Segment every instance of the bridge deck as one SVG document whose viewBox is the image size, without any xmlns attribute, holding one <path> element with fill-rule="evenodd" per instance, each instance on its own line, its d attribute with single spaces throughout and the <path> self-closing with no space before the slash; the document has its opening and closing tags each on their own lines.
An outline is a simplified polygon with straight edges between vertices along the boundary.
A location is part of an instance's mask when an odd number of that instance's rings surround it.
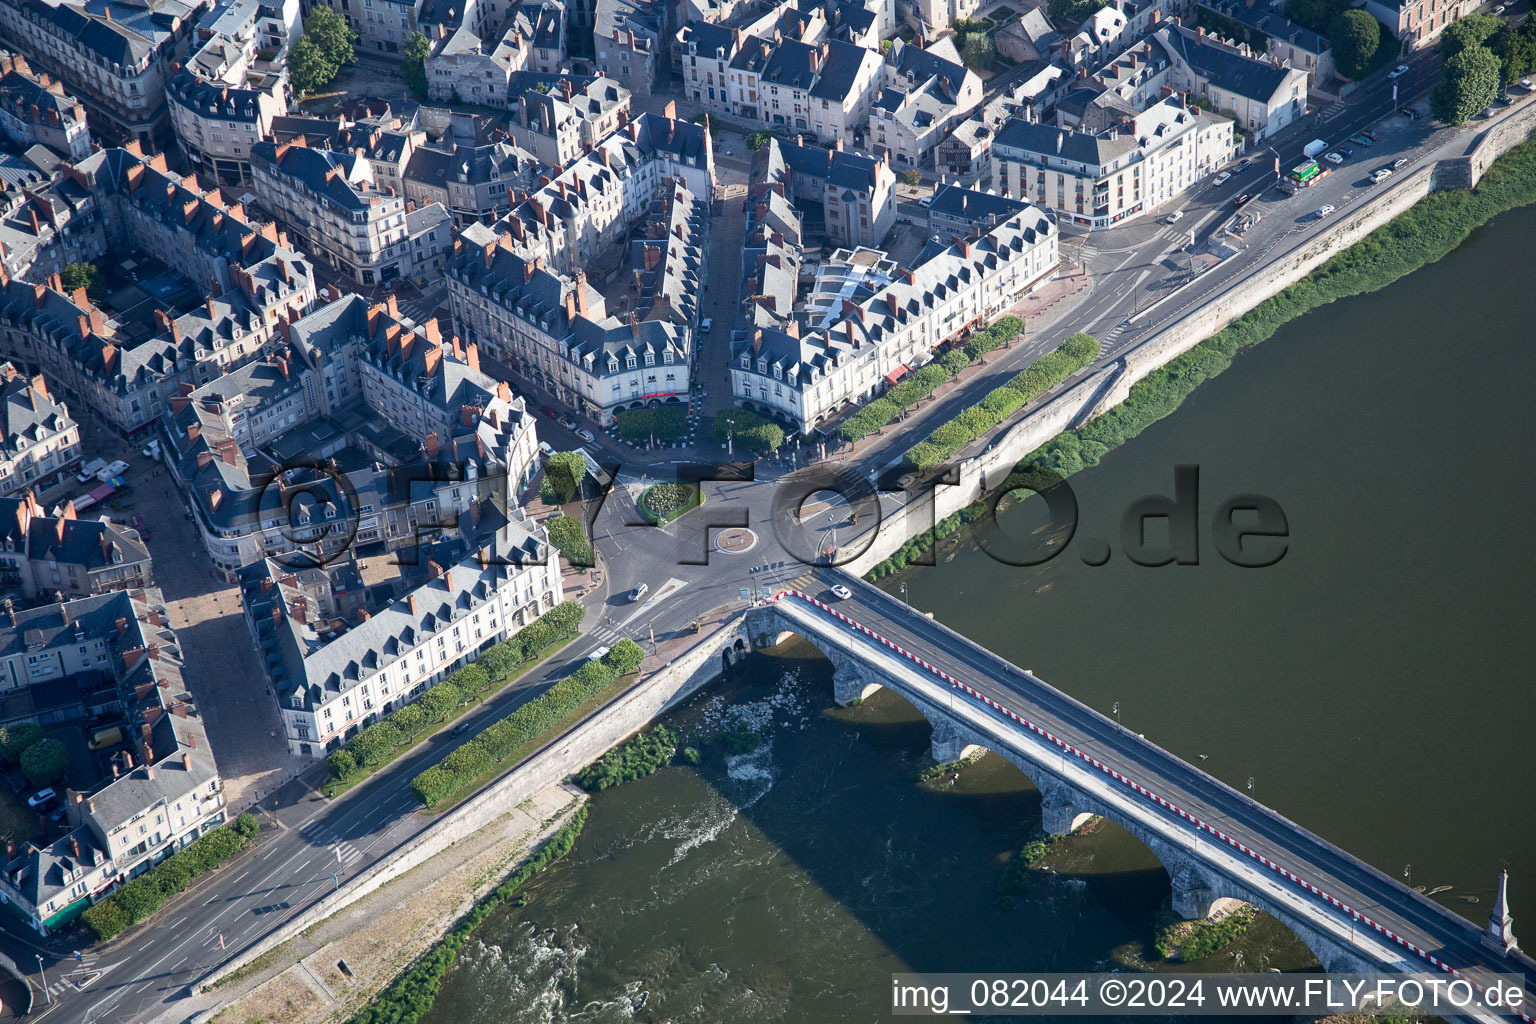
<svg viewBox="0 0 1536 1024">
<path fill-rule="evenodd" d="M 853 590 L 852 598 L 838 602 L 828 593 L 781 592 L 777 599 L 814 611 L 828 633 L 869 646 L 877 656 L 928 664 L 946 683 L 1022 734 L 1021 741 L 1045 743 L 1046 739 L 1012 719 L 1013 715 L 1044 732 L 1083 763 L 1093 765 L 1154 809 L 1168 832 L 1209 845 L 1212 853 L 1261 865 L 1296 894 L 1321 922 L 1350 924 L 1363 941 L 1356 947 L 1364 961 L 1381 963 L 1381 940 L 1401 951 L 1401 961 L 1409 970 L 1451 970 L 1485 986 L 1496 975 L 1519 975 L 1524 981 L 1526 1004 L 1515 1016 L 1532 1024 L 1531 1008 L 1536 1006 L 1536 964 L 1523 955 L 1505 957 L 1481 944 L 1478 927 L 1237 791 L 976 644 L 875 588 L 839 571 L 817 569 L 814 578 L 827 587 L 839 582 Z"/>
</svg>

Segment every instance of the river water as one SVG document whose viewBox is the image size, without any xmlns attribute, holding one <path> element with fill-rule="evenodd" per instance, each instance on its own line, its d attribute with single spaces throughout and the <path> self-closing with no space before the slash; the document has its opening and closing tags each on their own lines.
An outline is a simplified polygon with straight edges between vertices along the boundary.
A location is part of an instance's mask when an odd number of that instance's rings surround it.
<svg viewBox="0 0 1536 1024">
<path fill-rule="evenodd" d="M 1524 285 L 1536 209 L 1502 216 L 1451 257 L 1379 293 L 1339 303 L 1295 322 L 1196 393 L 1181 410 L 1073 480 L 1080 525 L 1061 555 L 1032 569 L 999 564 L 964 536 L 940 547 L 938 565 L 902 574 L 911 602 L 1106 713 L 1119 701 L 1122 722 L 1239 787 L 1386 871 L 1426 887 L 1451 886 L 1436 898 L 1481 921 L 1501 858 L 1511 863 L 1513 912 L 1536 907 L 1536 761 L 1531 740 L 1533 485 L 1526 455 L 1536 437 L 1536 406 L 1523 396 L 1536 373 L 1536 290 Z M 699 767 L 673 767 L 595 798 L 589 824 L 570 856 L 532 881 L 526 905 L 494 913 L 451 970 L 429 1024 L 508 1024 L 527 1021 L 866 1022 L 887 1016 L 889 975 L 897 971 L 1079 970 L 1143 966 L 1168 879 L 1144 848 L 1112 825 L 1058 844 L 1007 910 L 998 897 L 1007 859 L 1039 826 L 1038 797 L 1019 773 L 994 756 L 932 782 L 912 781 L 927 752 L 928 727 L 905 702 L 883 692 L 854 708 L 831 709 L 830 667 L 808 646 L 792 643 L 752 659 L 673 718 L 696 739 L 737 718 L 763 731 L 763 744 L 744 756 L 702 741 Z M 1138 497 L 1172 494 L 1175 465 L 1199 466 L 1199 564 L 1143 568 L 1124 557 L 1119 520 Z M 1210 517 L 1227 497 L 1258 492 L 1283 508 L 1290 533 L 1284 558 L 1266 569 L 1235 568 L 1216 551 Z M 1266 919 L 1197 970 L 1301 968 L 1311 958 L 1285 929 Z M 1001 515 L 1003 532 L 1027 540 L 1043 525 L 1031 502 Z"/>
</svg>

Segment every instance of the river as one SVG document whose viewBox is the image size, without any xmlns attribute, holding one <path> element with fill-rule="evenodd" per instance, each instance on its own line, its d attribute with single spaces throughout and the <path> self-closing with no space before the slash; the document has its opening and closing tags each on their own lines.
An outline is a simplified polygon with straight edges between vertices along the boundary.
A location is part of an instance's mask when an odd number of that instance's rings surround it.
<svg viewBox="0 0 1536 1024">
<path fill-rule="evenodd" d="M 1123 723 L 1256 797 L 1388 872 L 1434 888 L 1448 907 L 1482 921 L 1501 858 L 1510 862 L 1515 923 L 1536 913 L 1536 765 L 1530 737 L 1533 600 L 1528 575 L 1536 550 L 1526 519 L 1536 492 L 1524 455 L 1536 437 L 1536 405 L 1519 397 L 1536 374 L 1536 290 L 1525 285 L 1527 240 L 1536 235 L 1536 208 L 1502 216 L 1448 258 L 1376 294 L 1337 303 L 1291 324 L 1194 395 L 1179 412 L 1071 481 L 1081 512 L 1077 533 L 1058 558 L 1030 569 L 999 564 L 963 535 L 939 547 L 938 565 L 895 576 L 914 604 L 1108 714 L 1117 701 Z M 736 716 L 763 730 L 763 744 L 745 756 L 706 744 L 699 767 L 673 767 L 595 798 L 589 825 L 569 857 L 533 880 L 526 904 L 494 913 L 449 973 L 430 1024 L 554 1021 L 871 1021 L 885 1017 L 892 971 L 1080 970 L 1143 963 L 1168 879 L 1145 849 L 1112 825 L 1057 845 L 1010 910 L 998 898 L 1007 859 L 1038 827 L 1038 798 L 1020 774 L 994 756 L 932 782 L 911 780 L 926 752 L 928 727 L 904 701 L 882 692 L 856 708 L 830 709 L 830 667 L 803 643 L 755 656 L 673 719 L 696 738 Z M 1200 564 L 1144 568 L 1122 552 L 1120 518 L 1138 497 L 1172 493 L 1175 465 L 1200 467 Z M 1290 532 L 1284 557 L 1270 568 L 1238 568 L 1221 559 L 1211 538 L 1210 517 L 1225 498 L 1258 492 L 1283 508 Z M 1309 955 L 1283 928 L 1265 918 L 1236 944 L 1197 966 L 1204 971 L 1304 967 Z M 1006 533 L 1029 538 L 1039 524 L 1030 503 L 1001 515 Z"/>
</svg>

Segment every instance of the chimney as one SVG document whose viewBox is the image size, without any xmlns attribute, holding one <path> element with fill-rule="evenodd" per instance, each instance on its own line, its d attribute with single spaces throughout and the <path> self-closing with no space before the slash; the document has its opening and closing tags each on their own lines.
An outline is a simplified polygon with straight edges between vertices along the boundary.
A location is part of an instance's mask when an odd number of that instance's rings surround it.
<svg viewBox="0 0 1536 1024">
<path fill-rule="evenodd" d="M 409 594 L 407 599 L 410 612 L 413 616 L 417 614 L 417 604 L 414 592 Z"/>
</svg>

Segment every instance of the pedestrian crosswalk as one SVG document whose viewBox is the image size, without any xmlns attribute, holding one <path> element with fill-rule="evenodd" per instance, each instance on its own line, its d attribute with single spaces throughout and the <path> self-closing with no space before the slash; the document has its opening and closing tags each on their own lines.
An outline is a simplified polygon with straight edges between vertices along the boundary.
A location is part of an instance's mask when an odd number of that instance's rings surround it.
<svg viewBox="0 0 1536 1024">
<path fill-rule="evenodd" d="M 308 842 L 317 847 L 330 848 L 332 860 L 342 866 L 347 866 L 362 856 L 363 852 L 346 840 L 341 838 L 334 833 L 322 822 L 317 820 L 307 824 L 300 829 L 300 833 Z"/>
<path fill-rule="evenodd" d="M 613 627 L 605 625 L 598 625 L 591 630 L 588 635 L 606 644 L 610 644 L 624 638 L 625 634 Z"/>
<path fill-rule="evenodd" d="M 1183 246 L 1189 244 L 1190 229 L 1184 229 L 1177 226 L 1164 226 L 1158 230 L 1157 237 L 1169 242 Z"/>
<path fill-rule="evenodd" d="M 415 323 L 420 324 L 433 316 L 438 304 L 435 299 L 423 298 L 412 298 L 398 301 L 397 305 L 402 316 L 409 319 Z"/>
<path fill-rule="evenodd" d="M 1087 245 L 1083 245 L 1078 250 L 1078 257 L 1081 265 L 1086 266 L 1093 262 L 1099 255 L 1099 250 L 1095 247 Z"/>
<path fill-rule="evenodd" d="M 1347 105 L 1343 99 L 1339 99 L 1327 106 L 1320 114 L 1321 120 L 1326 121 L 1331 120 L 1343 112 Z"/>
</svg>

